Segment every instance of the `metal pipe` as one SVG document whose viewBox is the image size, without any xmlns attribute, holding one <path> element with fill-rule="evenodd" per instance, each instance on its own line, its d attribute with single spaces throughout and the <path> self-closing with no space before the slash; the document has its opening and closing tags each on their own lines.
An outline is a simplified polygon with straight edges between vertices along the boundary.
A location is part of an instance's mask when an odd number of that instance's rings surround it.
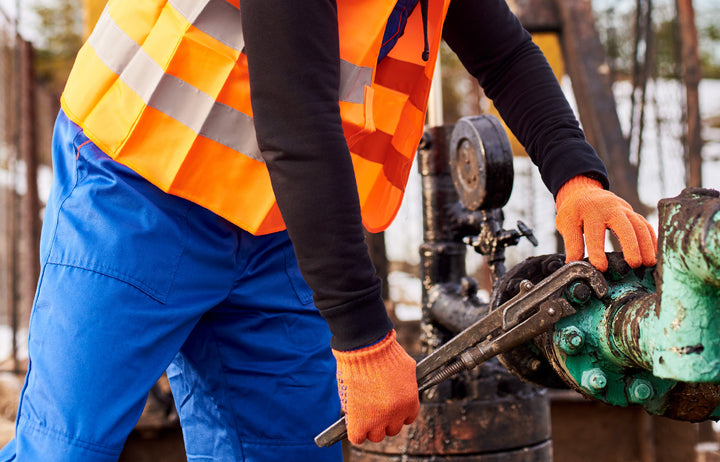
<svg viewBox="0 0 720 462">
<path fill-rule="evenodd" d="M 602 298 L 566 296 L 577 310 L 576 314 L 558 322 L 553 332 L 537 338 L 534 343 L 564 383 L 587 397 L 618 406 L 640 405 L 650 413 L 687 421 L 701 421 L 720 417 L 720 324 L 720 192 L 690 187 L 677 197 L 660 201 L 659 254 L 657 267 L 632 270 L 618 253 L 609 254 L 610 267 L 604 275 L 608 282 L 608 295 Z M 500 287 L 509 287 L 511 281 L 501 281 Z"/>
<path fill-rule="evenodd" d="M 659 260 L 657 268 L 657 293 L 652 304 L 641 300 L 632 302 L 630 311 L 637 312 L 638 345 L 643 361 L 648 362 L 655 376 L 689 382 L 716 382 L 720 380 L 720 304 L 720 192 L 704 189 L 687 189 L 678 197 L 663 200 L 659 202 L 660 222 Z M 624 328 L 618 331 L 625 336 L 632 335 L 633 329 Z M 633 323 L 625 321 L 622 327 L 631 327 Z M 632 343 L 632 336 L 624 342 Z"/>
<path fill-rule="evenodd" d="M 432 289 L 441 285 L 460 286 L 462 280 L 466 275 L 465 259 L 467 250 L 464 244 L 453 239 L 452 223 L 447 214 L 448 207 L 458 201 L 458 196 L 448 170 L 448 127 L 438 126 L 430 129 L 425 133 L 418 152 L 418 165 L 421 175 L 424 242 L 420 246 L 422 293 L 421 298 L 422 308 L 423 346 L 426 353 L 432 352 L 435 347 L 449 339 L 452 334 L 436 325 L 430 308 L 431 304 L 429 294 Z"/>
<path fill-rule="evenodd" d="M 477 368 L 422 392 L 420 413 L 415 422 L 403 428 L 399 435 L 377 444 L 367 443 L 351 448 L 352 460 L 360 462 L 380 462 L 401 460 L 430 461 L 434 460 L 488 462 L 502 460 L 506 462 L 549 461 L 552 457 L 549 415 L 549 404 L 543 391 L 513 377 L 496 362 L 489 361 Z M 487 312 L 487 305 L 476 299 L 477 283 L 466 274 L 465 260 L 467 245 L 462 242 L 463 232 L 458 232 L 459 228 L 467 229 L 471 220 L 464 220 L 469 210 L 457 211 L 458 196 L 449 169 L 449 156 L 455 147 L 450 142 L 450 127 L 434 127 L 426 133 L 418 153 L 419 166 L 422 177 L 423 223 L 424 242 L 420 248 L 422 289 L 422 339 L 425 352 L 429 353 Z"/>
</svg>

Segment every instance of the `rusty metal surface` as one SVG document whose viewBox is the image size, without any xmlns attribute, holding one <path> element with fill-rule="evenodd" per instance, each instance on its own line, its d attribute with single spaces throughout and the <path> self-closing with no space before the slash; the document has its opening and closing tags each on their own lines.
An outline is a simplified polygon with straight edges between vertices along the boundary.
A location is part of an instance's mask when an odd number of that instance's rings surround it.
<svg viewBox="0 0 720 462">
<path fill-rule="evenodd" d="M 610 327 L 613 340 L 630 360 L 629 366 L 637 366 L 652 370 L 652 361 L 643 352 L 641 342 L 641 321 L 657 310 L 658 305 L 655 301 L 655 296 L 639 290 L 613 302 L 609 309 L 616 313 Z"/>
<path fill-rule="evenodd" d="M 648 318 L 648 334 L 653 336 L 651 356 L 655 375 L 686 382 L 720 382 L 720 342 L 716 333 L 720 327 L 720 317 L 717 310 L 717 300 L 720 295 L 720 192 L 708 189 L 688 188 L 676 197 L 661 200 L 658 205 L 659 215 L 658 306 L 657 316 Z"/>
<path fill-rule="evenodd" d="M 529 287 L 524 295 L 533 302 L 524 307 L 520 298 L 511 300 L 487 321 L 487 306 L 476 299 L 477 283 L 466 275 L 464 237 L 476 235 L 491 221 L 495 226 L 492 237 L 498 242 L 510 242 L 530 233 L 529 229 L 511 232 L 502 229 L 501 211 L 495 208 L 490 216 L 483 210 L 470 210 L 459 203 L 448 165 L 449 149 L 457 149 L 450 140 L 450 127 L 435 127 L 425 134 L 419 151 L 418 162 L 422 178 L 423 224 L 424 241 L 421 250 L 423 360 L 418 363 L 418 379 L 421 386 L 433 376 L 433 372 L 462 354 L 464 365 L 472 363 L 473 370 L 450 374 L 440 383 L 422 391 L 420 414 L 414 423 L 404 427 L 399 435 L 376 444 L 367 442 L 351 449 L 352 461 L 391 460 L 416 461 L 443 460 L 501 462 L 549 462 L 552 458 L 548 401 L 544 391 L 511 375 L 496 361 L 488 359 L 547 328 L 558 318 L 572 310 L 567 303 L 555 300 L 556 293 L 564 290 L 564 273 L 535 288 Z M 501 153 L 484 151 L 479 158 L 480 150 L 503 150 L 501 145 L 491 143 L 466 150 L 460 174 L 470 179 L 463 193 L 472 200 L 487 194 L 488 178 L 473 177 L 473 169 L 482 176 L 489 160 Z M 461 325 L 476 326 L 480 317 L 486 320 L 477 329 L 477 336 L 459 334 L 453 337 Z M 501 169 L 511 165 L 512 159 L 508 157 Z M 504 266 L 498 265 L 498 274 L 504 273 Z M 472 339 L 467 345 L 458 339 Z"/>
<path fill-rule="evenodd" d="M 520 293 L 442 345 L 418 363 L 416 370 L 419 390 L 422 392 L 463 372 L 472 369 L 499 354 L 530 341 L 538 335 L 551 329 L 558 320 L 574 314 L 575 310 L 563 296 L 564 291 L 573 283 L 581 281 L 591 287 L 596 296 L 603 297 L 608 289 L 601 274 L 587 262 L 572 262 L 565 265 L 534 286 L 528 281 L 521 285 Z M 330 446 L 345 436 L 345 422 L 342 418 L 315 438 L 317 446 Z"/>
<path fill-rule="evenodd" d="M 438 284 L 442 284 L 446 283 L 461 286 L 463 278 L 467 276 L 465 263 L 466 247 L 463 243 L 445 242 L 425 242 L 420 246 L 421 266 L 421 280 L 425 291 Z M 423 305 L 427 305 L 427 300 L 423 300 Z"/>
<path fill-rule="evenodd" d="M 413 424 L 405 427 L 397 437 L 386 439 L 379 443 L 364 443 L 357 447 L 358 452 L 377 454 L 411 456 L 446 456 L 477 455 L 507 451 L 523 447 L 531 447 L 548 442 L 550 438 L 549 419 L 549 409 L 545 391 L 523 382 L 507 373 L 496 361 L 490 361 L 477 368 L 472 375 L 461 377 L 447 384 L 455 398 L 436 402 L 423 401 L 418 419 Z M 356 459 L 352 460 L 375 460 L 371 459 Z M 478 458 L 470 460 L 486 460 Z"/>
<path fill-rule="evenodd" d="M 510 372 L 517 376 L 536 384 L 551 388 L 567 388 L 565 382 L 560 379 L 536 343 L 540 340 L 524 344 L 506 353 L 499 355 L 498 359 Z M 564 255 L 558 254 L 531 257 L 512 268 L 505 276 L 498 281 L 493 290 L 490 309 L 495 310 L 499 306 L 519 293 L 522 281 L 527 280 L 533 283 L 539 282 L 563 266 L 564 262 Z"/>
<path fill-rule="evenodd" d="M 417 156 L 422 185 L 423 235 L 424 241 L 420 248 L 420 275 L 422 286 L 421 298 L 422 310 L 421 344 L 424 353 L 429 354 L 439 345 L 451 337 L 451 333 L 441 326 L 434 323 L 429 307 L 428 294 L 431 288 L 439 284 L 451 284 L 459 286 L 467 275 L 465 263 L 466 247 L 462 242 L 455 240 L 454 225 L 447 212 L 450 206 L 458 202 L 458 196 L 449 173 L 448 144 L 452 126 L 433 127 L 425 132 Z"/>
<path fill-rule="evenodd" d="M 550 366 L 561 382 L 568 388 L 577 392 L 584 397 L 590 400 L 596 400 L 599 398 L 591 394 L 583 388 L 581 383 L 572 376 L 567 369 L 562 366 L 563 362 L 558 355 L 558 351 L 555 346 L 553 333 L 547 333 L 536 338 L 534 343 L 543 358 Z M 606 253 L 608 261 L 608 270 L 604 273 L 606 278 L 610 281 L 620 281 L 633 271 L 623 258 L 622 254 L 618 252 Z M 644 267 L 636 271 L 645 271 Z"/>
<path fill-rule="evenodd" d="M 662 288 L 662 267 L 631 269 L 618 253 L 608 253 L 609 268 L 605 275 L 610 289 L 600 308 L 596 335 L 608 335 L 607 348 L 596 345 L 582 354 L 593 356 L 598 361 L 595 366 L 603 368 L 609 386 L 600 393 L 591 389 L 584 376 L 580 383 L 577 367 L 580 363 L 570 364 L 570 358 L 579 353 L 568 350 L 568 344 L 563 352 L 561 331 L 539 337 L 532 344 L 539 349 L 539 360 L 547 360 L 564 383 L 587 398 L 621 406 L 641 405 L 647 412 L 683 421 L 700 422 L 716 416 L 720 400 L 720 383 L 695 383 L 667 379 L 651 375 L 656 366 L 652 359 L 652 349 L 668 331 L 677 328 L 675 324 L 663 329 L 667 324 L 657 322 L 661 309 L 655 287 Z M 703 206 L 686 202 L 691 196 L 682 196 L 668 202 L 675 204 L 682 203 L 683 207 L 674 209 L 685 213 L 684 217 L 669 220 L 680 230 L 688 223 L 693 231 L 702 231 L 705 220 L 698 219 L 698 214 L 715 217 L 718 212 L 715 201 L 701 202 Z M 696 239 L 678 239 L 674 244 L 683 249 L 679 254 L 681 259 L 697 253 Z M 506 354 L 502 359 L 510 364 L 512 372 L 528 373 L 509 361 Z M 717 193 L 706 192 L 704 197 L 711 199 L 719 197 Z M 695 306 L 694 299 L 688 295 L 686 301 Z M 583 321 L 567 318 L 581 327 Z M 613 356 L 606 362 L 602 362 L 607 355 Z M 690 194 L 697 199 L 698 190 Z M 592 314 L 586 308 L 580 313 Z M 621 375 L 621 382 L 617 382 L 617 374 Z M 678 308 L 674 305 L 661 310 Z M 690 316 L 683 310 L 683 317 Z M 705 256 L 712 260 L 714 255 Z"/>
<path fill-rule="evenodd" d="M 351 449 L 350 453 L 353 462 L 441 462 L 445 461 L 452 462 L 546 462 L 553 459 L 553 450 L 551 441 L 547 441 L 537 445 L 501 452 L 503 453 L 489 454 L 455 455 L 449 456 L 438 455 L 424 456 L 390 455 L 364 452 L 356 448 Z"/>
<path fill-rule="evenodd" d="M 581 281 L 589 285 L 598 297 L 603 297 L 608 289 L 601 274 L 587 262 L 572 262 L 563 266 L 552 274 L 535 285 L 527 281 L 520 285 L 520 292 L 461 333 L 455 336 L 418 364 L 417 373 L 420 387 L 430 386 L 445 380 L 460 371 L 470 369 L 492 357 L 529 341 L 540 334 L 552 328 L 555 322 L 576 312 L 563 297 L 563 293 L 571 283 Z"/>
<path fill-rule="evenodd" d="M 453 242 L 453 233 L 451 227 L 451 221 L 445 211 L 448 206 L 458 201 L 458 195 L 449 172 L 448 144 L 452 126 L 431 127 L 424 135 L 417 156 L 422 185 L 423 235 L 424 243 L 444 243 Z"/>
<path fill-rule="evenodd" d="M 714 410 L 720 405 L 720 385 L 707 383 L 680 383 L 668 394 L 667 406 L 662 415 L 676 420 L 680 420 L 692 422 L 699 422 L 707 420 L 709 415 L 712 415 Z"/>
<path fill-rule="evenodd" d="M 421 393 L 421 414 L 413 424 L 404 428 L 401 434 L 378 443 L 367 443 L 352 449 L 352 461 L 393 460 L 412 461 L 441 460 L 502 462 L 547 462 L 552 459 L 548 402 L 543 391 L 512 376 L 495 361 L 491 360 L 468 372 L 464 372 Z M 426 357 L 445 345 L 457 331 L 458 327 L 475 321 L 486 312 L 486 307 L 475 299 L 477 283 L 467 276 L 465 268 L 466 245 L 462 241 L 463 237 L 479 233 L 484 218 L 461 206 L 449 171 L 450 137 L 452 126 L 431 128 L 424 137 L 417 157 L 422 178 L 423 228 L 424 242 L 421 248 L 422 309 L 422 333 L 423 353 Z M 433 313 L 433 305 L 441 311 Z"/>
<path fill-rule="evenodd" d="M 713 222 L 712 218 L 720 209 L 720 202 L 716 199 L 720 198 L 720 192 L 716 190 L 703 188 L 686 188 L 678 197 L 662 199 L 658 205 L 659 212 L 665 216 L 672 215 L 672 226 L 667 234 L 671 236 L 678 235 L 679 239 L 670 239 L 661 234 L 659 238 L 663 240 L 658 242 L 659 249 L 664 247 L 675 254 L 692 256 L 696 251 L 701 236 L 709 234 L 707 229 L 699 230 L 703 233 L 682 232 L 681 226 L 697 223 L 705 223 L 707 227 Z M 712 266 L 720 262 L 720 256 L 710 254 L 703 256 L 710 260 Z M 662 280 L 662 265 L 659 265 L 659 276 Z M 664 252 L 659 257 L 664 258 Z"/>
<path fill-rule="evenodd" d="M 429 309 L 433 320 L 448 331 L 454 334 L 461 332 L 488 313 L 488 304 L 480 301 L 477 297 L 478 284 L 474 279 L 467 277 L 462 279 L 460 285 L 452 284 L 442 284 L 432 287 L 428 295 Z"/>
</svg>

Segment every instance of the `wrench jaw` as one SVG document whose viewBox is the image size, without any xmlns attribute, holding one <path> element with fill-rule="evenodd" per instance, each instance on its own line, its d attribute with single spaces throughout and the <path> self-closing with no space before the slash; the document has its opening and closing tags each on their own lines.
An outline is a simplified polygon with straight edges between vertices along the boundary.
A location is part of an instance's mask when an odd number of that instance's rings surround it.
<svg viewBox="0 0 720 462">
<path fill-rule="evenodd" d="M 573 262 L 564 265 L 565 256 L 561 254 L 551 254 L 531 257 L 516 265 L 501 278 L 495 285 L 490 302 L 490 312 L 495 311 L 502 305 L 528 291 L 530 287 L 541 284 L 562 268 L 566 275 L 562 279 L 565 289 L 555 298 L 565 311 L 562 318 L 574 315 L 569 310 L 580 310 L 591 299 L 599 300 L 607 295 L 607 282 L 603 274 L 585 262 Z M 558 373 L 545 353 L 553 338 L 554 327 L 529 341 L 509 351 L 498 355 L 498 360 L 509 372 L 525 381 L 547 388 L 560 389 L 568 389 L 567 383 Z M 509 313 L 506 320 L 510 325 L 514 321 Z"/>
<path fill-rule="evenodd" d="M 602 275 L 586 262 L 573 262 L 558 269 L 556 273 L 552 274 L 535 285 L 526 279 L 520 284 L 521 292 L 447 342 L 419 364 L 417 370 L 419 389 L 423 391 L 458 374 L 463 371 L 470 370 L 489 359 L 525 344 L 544 333 L 551 330 L 558 321 L 576 313 L 575 308 L 564 298 L 572 284 L 586 286 L 586 290 L 580 292 L 594 291 L 596 296 L 605 296 L 607 289 Z"/>
</svg>

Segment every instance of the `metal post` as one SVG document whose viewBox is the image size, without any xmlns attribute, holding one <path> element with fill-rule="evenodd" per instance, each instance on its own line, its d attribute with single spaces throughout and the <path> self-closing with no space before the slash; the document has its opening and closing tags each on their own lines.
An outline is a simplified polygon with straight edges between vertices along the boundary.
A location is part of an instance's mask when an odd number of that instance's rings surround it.
<svg viewBox="0 0 720 462">
<path fill-rule="evenodd" d="M 404 460 L 427 462 L 439 460 L 463 462 L 545 462 L 552 459 L 549 423 L 549 407 L 543 392 L 519 381 L 494 361 L 489 361 L 470 373 L 442 383 L 422 393 L 420 414 L 415 422 L 403 428 L 401 434 L 378 443 L 366 443 L 350 448 L 353 462 L 386 462 Z M 455 222 L 449 207 L 460 202 L 450 173 L 449 162 L 451 125 L 429 128 L 417 154 L 422 181 L 423 221 L 424 242 L 421 247 L 421 265 L 424 345 L 428 353 L 453 336 L 445 326 L 440 326 L 430 309 L 441 297 L 451 298 L 471 309 L 476 307 L 471 301 L 477 288 L 468 282 L 465 266 L 466 245 L 456 237 Z M 455 287 L 468 296 L 461 298 L 450 287 Z M 445 292 L 434 289 L 449 288 Z"/>
<path fill-rule="evenodd" d="M 438 54 L 436 64 L 431 86 L 428 109 L 428 116 L 427 118 L 428 126 L 433 127 L 443 126 L 444 122 L 443 102 L 442 81 L 442 70 L 441 55 L 439 51 Z"/>
<path fill-rule="evenodd" d="M 3 56 L 5 71 L 4 76 L 6 84 L 4 94 L 5 103 L 3 109 L 7 115 L 6 124 L 6 137 L 3 141 L 6 145 L 6 158 L 4 159 L 8 174 L 8 182 L 5 194 L 4 214 L 5 222 L 5 279 L 4 284 L 6 289 L 4 301 L 7 315 L 11 324 L 13 323 L 16 304 L 16 280 L 17 268 L 16 259 L 17 253 L 16 226 L 16 216 L 15 165 L 15 126 L 16 118 L 11 116 L 15 111 L 15 98 L 14 91 L 15 76 L 11 69 L 15 68 L 12 64 L 15 58 L 9 47 L 4 47 Z M 13 363 L 15 364 L 15 341 L 13 337 Z"/>
</svg>

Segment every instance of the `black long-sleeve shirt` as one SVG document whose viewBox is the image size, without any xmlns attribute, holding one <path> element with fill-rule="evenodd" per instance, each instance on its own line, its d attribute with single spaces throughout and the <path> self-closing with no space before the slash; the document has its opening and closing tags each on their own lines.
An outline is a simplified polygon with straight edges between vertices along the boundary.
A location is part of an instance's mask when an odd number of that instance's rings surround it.
<svg viewBox="0 0 720 462">
<path fill-rule="evenodd" d="M 250 80 L 253 112 L 258 142 L 268 169 L 278 204 L 294 246 L 301 272 L 314 293 L 315 304 L 328 323 L 333 336 L 332 347 L 343 350 L 352 349 L 379 339 L 392 328 L 381 297 L 381 286 L 365 245 L 359 202 L 350 154 L 342 129 L 338 99 L 339 77 L 339 53 L 336 5 L 334 0 L 241 0 L 242 22 Z M 452 0 L 443 30 L 444 39 L 494 102 L 504 120 L 526 148 L 549 190 L 554 194 L 570 178 L 583 173 L 597 179 L 607 187 L 607 176 L 603 164 L 589 145 L 545 58 L 503 0 Z"/>
</svg>

